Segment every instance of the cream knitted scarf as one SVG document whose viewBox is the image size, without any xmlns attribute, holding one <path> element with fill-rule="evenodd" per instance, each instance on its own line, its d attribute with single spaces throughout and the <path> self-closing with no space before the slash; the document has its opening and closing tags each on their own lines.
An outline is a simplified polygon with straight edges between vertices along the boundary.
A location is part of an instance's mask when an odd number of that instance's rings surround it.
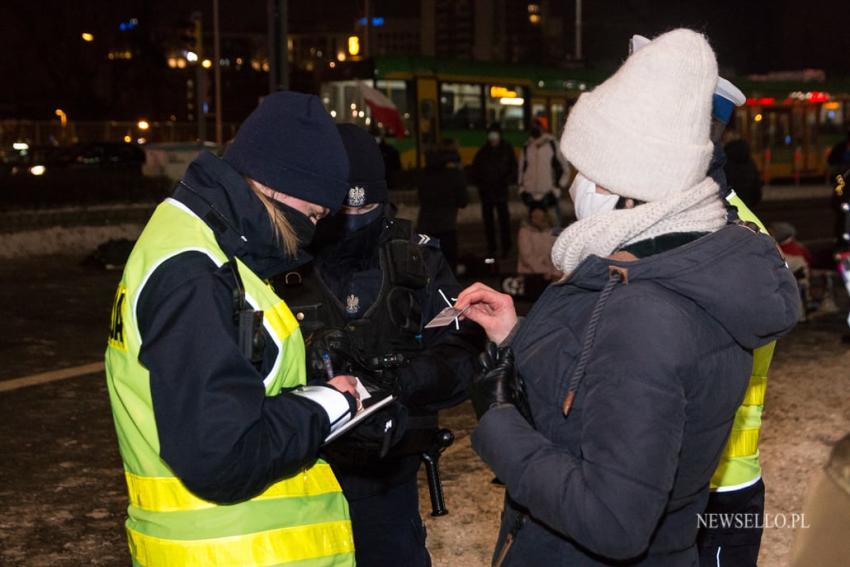
<svg viewBox="0 0 850 567">
<path fill-rule="evenodd" d="M 643 204 L 631 209 L 620 209 L 600 214 L 575 222 L 562 232 L 554 244 L 551 254 L 553 264 L 565 274 L 569 274 L 586 258 L 591 255 L 605 257 L 625 245 L 666 234 L 680 232 L 714 232 L 726 225 L 726 210 L 720 197 L 718 185 L 708 177 L 695 186 L 684 191 L 673 194 L 664 199 Z"/>
</svg>

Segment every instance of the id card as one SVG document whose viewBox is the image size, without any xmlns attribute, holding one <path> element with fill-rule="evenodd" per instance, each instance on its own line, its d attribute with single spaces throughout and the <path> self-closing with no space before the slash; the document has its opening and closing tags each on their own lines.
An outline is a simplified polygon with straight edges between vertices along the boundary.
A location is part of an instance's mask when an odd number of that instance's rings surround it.
<svg viewBox="0 0 850 567">
<path fill-rule="evenodd" d="M 456 309 L 453 307 L 447 307 L 442 310 L 430 321 L 425 326 L 425 328 L 431 328 L 447 326 L 453 322 L 468 309 L 460 310 Z"/>
</svg>

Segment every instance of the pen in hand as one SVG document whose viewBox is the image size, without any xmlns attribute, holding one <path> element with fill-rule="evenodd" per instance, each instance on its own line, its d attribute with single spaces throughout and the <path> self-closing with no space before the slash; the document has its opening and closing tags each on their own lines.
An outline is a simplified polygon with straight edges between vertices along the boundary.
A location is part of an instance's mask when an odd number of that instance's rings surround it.
<svg viewBox="0 0 850 567">
<path fill-rule="evenodd" d="M 329 352 L 323 350 L 322 355 L 323 366 L 325 370 L 328 381 L 335 379 L 335 374 Z M 358 393 L 356 389 L 356 383 L 351 385 L 355 386 L 355 390 L 353 394 L 356 400 L 357 404 L 357 409 L 358 411 L 362 409 L 362 402 Z M 352 377 L 356 382 L 356 378 Z"/>
<path fill-rule="evenodd" d="M 326 351 L 322 351 L 322 358 L 323 364 L 328 380 L 332 380 L 334 377 L 334 371 L 329 353 Z"/>
</svg>

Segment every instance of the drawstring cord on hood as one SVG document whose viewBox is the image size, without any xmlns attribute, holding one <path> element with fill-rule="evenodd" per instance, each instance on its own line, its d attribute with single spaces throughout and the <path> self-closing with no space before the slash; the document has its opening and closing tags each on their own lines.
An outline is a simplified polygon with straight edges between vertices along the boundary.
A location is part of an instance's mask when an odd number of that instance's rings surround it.
<svg viewBox="0 0 850 567">
<path fill-rule="evenodd" d="M 605 306 L 617 283 L 622 282 L 624 286 L 628 284 L 628 268 L 613 265 L 608 267 L 609 271 L 609 280 L 603 288 L 595 305 L 585 333 L 582 349 L 577 366 L 568 384 L 567 391 L 563 397 L 562 410 L 565 418 L 569 413 L 579 386 L 586 372 L 587 365 L 591 354 L 599 321 Z"/>
</svg>

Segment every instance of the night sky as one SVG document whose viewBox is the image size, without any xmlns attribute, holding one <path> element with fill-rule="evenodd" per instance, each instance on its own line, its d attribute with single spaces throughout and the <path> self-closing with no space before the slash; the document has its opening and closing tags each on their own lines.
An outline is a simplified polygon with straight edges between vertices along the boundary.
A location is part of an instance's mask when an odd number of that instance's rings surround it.
<svg viewBox="0 0 850 567">
<path fill-rule="evenodd" d="M 0 93 L 0 117 L 48 117 L 49 109 L 64 105 L 91 119 L 113 118 L 109 101 L 146 99 L 138 96 L 153 79 L 148 69 L 162 67 L 163 61 L 156 59 L 157 43 L 198 8 L 205 13 L 205 29 L 211 31 L 211 0 L 89 0 L 78 2 L 55 0 L 3 0 L 0 12 L 4 47 L 0 61 L 0 75 L 5 81 Z M 825 69 L 827 78 L 850 77 L 850 0 L 767 1 L 729 0 L 584 0 L 584 50 L 588 67 L 612 70 L 623 58 L 628 38 L 635 32 L 650 36 L 682 25 L 706 32 L 717 53 L 721 71 L 731 77 L 775 70 L 797 70 L 808 67 Z M 363 0 L 290 0 L 290 31 L 346 31 L 363 10 Z M 139 18 L 142 39 L 151 49 L 118 77 L 111 76 L 109 89 L 103 84 L 104 48 L 123 40 L 117 24 L 132 17 Z M 222 0 L 221 26 L 223 34 L 266 33 L 266 1 L 260 0 L 241 2 Z M 413 3 L 396 0 L 373 0 L 374 14 L 386 17 L 409 15 Z M 562 42 L 571 50 L 573 0 L 564 0 L 556 9 L 569 15 Z M 81 42 L 80 35 L 84 30 L 96 35 L 94 43 Z"/>
</svg>

